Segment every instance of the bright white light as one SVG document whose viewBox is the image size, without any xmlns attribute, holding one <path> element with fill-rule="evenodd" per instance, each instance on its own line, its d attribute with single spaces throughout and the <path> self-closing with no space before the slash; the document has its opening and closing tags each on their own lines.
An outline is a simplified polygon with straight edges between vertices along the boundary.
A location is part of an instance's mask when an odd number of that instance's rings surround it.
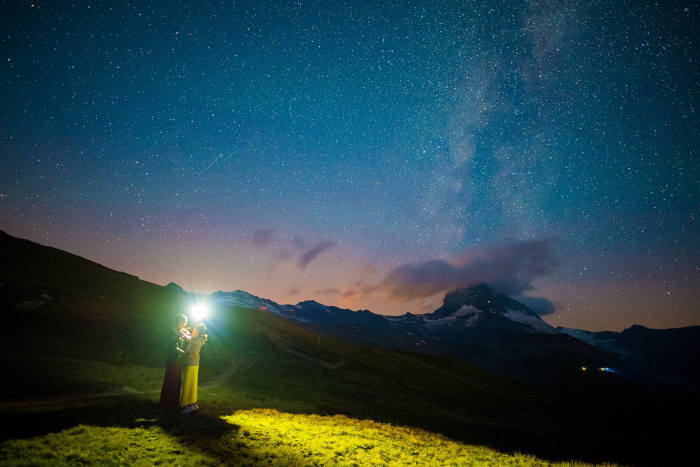
<svg viewBox="0 0 700 467">
<path fill-rule="evenodd" d="M 198 323 L 203 321 L 209 314 L 209 307 L 204 303 L 197 303 L 192 305 L 190 309 L 190 315 L 193 321 Z"/>
</svg>

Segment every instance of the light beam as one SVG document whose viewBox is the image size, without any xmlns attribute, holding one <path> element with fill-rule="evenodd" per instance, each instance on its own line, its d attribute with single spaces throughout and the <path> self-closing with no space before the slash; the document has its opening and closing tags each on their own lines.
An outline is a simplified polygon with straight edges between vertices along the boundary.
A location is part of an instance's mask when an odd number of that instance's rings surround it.
<svg viewBox="0 0 700 467">
<path fill-rule="evenodd" d="M 203 321 L 209 314 L 209 306 L 205 303 L 196 303 L 191 306 L 189 312 L 190 316 L 194 322 L 198 323 Z"/>
</svg>

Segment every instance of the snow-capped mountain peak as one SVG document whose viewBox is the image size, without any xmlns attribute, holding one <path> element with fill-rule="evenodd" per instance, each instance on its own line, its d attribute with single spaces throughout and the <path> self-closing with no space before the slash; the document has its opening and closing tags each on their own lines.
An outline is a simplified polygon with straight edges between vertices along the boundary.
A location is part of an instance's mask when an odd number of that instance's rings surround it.
<svg viewBox="0 0 700 467">
<path fill-rule="evenodd" d="M 478 325 L 481 320 L 488 321 L 493 327 L 495 317 L 505 318 L 504 325 L 509 326 L 514 323 L 526 332 L 534 332 L 557 333 L 555 329 L 542 320 L 536 313 L 523 304 L 505 295 L 496 295 L 488 285 L 480 284 L 475 286 L 456 290 L 447 294 L 441 307 L 429 314 L 423 315 L 426 323 L 435 322 L 440 322 L 444 323 L 468 315 L 466 323 L 470 325 Z"/>
</svg>

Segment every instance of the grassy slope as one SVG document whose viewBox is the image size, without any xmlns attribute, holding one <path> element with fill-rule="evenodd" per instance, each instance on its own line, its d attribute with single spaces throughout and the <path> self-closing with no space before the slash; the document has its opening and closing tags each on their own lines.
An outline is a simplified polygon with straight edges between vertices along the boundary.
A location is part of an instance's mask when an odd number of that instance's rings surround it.
<svg viewBox="0 0 700 467">
<path fill-rule="evenodd" d="M 186 418 L 163 415 L 139 419 L 130 423 L 111 422 L 108 427 L 101 424 L 82 424 L 31 438 L 6 441 L 0 445 L 0 461 L 5 465 L 72 465 L 84 463 L 97 463 L 101 465 L 151 465 L 159 463 L 170 465 L 217 465 L 224 463 L 235 465 L 257 464 L 274 465 L 387 465 L 544 465 L 549 463 L 533 456 L 520 454 L 505 454 L 486 447 L 465 444 L 423 430 L 355 419 L 340 415 L 332 416 L 286 413 L 268 409 L 237 410 L 228 416 L 216 418 L 201 414 Z"/>
<path fill-rule="evenodd" d="M 210 325 L 210 340 L 203 350 L 200 399 L 205 410 L 190 419 L 159 413 L 155 405 L 162 376 L 163 349 L 161 341 L 170 319 L 186 305 L 186 296 L 105 268 L 72 255 L 3 236 L 0 246 L 4 268 L 0 273 L 0 301 L 7 326 L 0 330 L 3 340 L 15 343 L 0 355 L 0 362 L 11 379 L 0 390 L 2 400 L 131 388 L 153 392 L 128 396 L 4 410 L 3 440 L 1 462 L 21 461 L 24 455 L 48 456 L 49 463 L 83 454 L 96 461 L 112 454 L 123 463 L 132 456 L 184 462 L 189 454 L 216 461 L 229 458 L 270 460 L 272 453 L 260 454 L 272 442 L 281 449 L 272 454 L 288 461 L 344 460 L 331 452 L 341 442 L 336 433 L 366 426 L 357 420 L 372 420 L 398 427 L 418 427 L 466 442 L 447 452 L 466 452 L 473 444 L 484 445 L 489 456 L 522 451 L 548 459 L 635 460 L 616 421 L 601 419 L 587 407 L 561 400 L 523 384 L 516 383 L 451 360 L 363 347 L 321 335 L 300 324 L 265 312 L 235 308 L 218 310 Z M 282 435 L 289 423 L 311 433 L 320 422 L 345 424 L 349 427 L 318 432 L 318 446 L 299 434 L 295 442 Z M 243 426 L 244 415 L 264 427 L 279 418 L 279 426 L 269 431 L 265 442 L 242 436 L 232 423 Z M 112 447 L 88 443 L 84 438 L 105 439 L 112 429 L 124 442 Z M 38 299 L 45 294 L 52 299 L 34 310 L 17 310 L 16 304 Z M 396 441 L 380 441 L 369 427 L 365 436 L 382 446 L 377 452 L 394 452 Z M 425 442 L 425 453 L 443 451 L 439 444 Z M 130 440 L 139 433 L 159 441 L 145 443 Z M 360 461 L 360 446 L 344 461 Z M 301 447 L 312 449 L 308 458 Z M 248 411 L 257 407 L 269 412 Z M 337 418 L 338 413 L 353 419 Z"/>
</svg>

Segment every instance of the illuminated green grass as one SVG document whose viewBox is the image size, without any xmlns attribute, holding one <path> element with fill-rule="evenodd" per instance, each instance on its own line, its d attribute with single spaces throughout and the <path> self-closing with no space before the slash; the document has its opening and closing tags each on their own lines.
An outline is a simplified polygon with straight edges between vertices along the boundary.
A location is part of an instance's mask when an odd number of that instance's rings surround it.
<svg viewBox="0 0 700 467">
<path fill-rule="evenodd" d="M 168 435 L 159 427 L 129 429 L 116 427 L 102 427 L 81 425 L 63 431 L 25 440 L 11 440 L 0 444 L 0 464 L 11 466 L 38 465 L 43 466 L 66 465 L 154 465 L 158 464 L 169 465 L 213 465 L 217 463 L 216 459 L 196 448 L 184 445 L 174 438 Z"/>
<path fill-rule="evenodd" d="M 215 433 L 173 429 L 173 425 L 159 424 L 154 420 L 135 420 L 139 427 L 108 427 L 81 425 L 57 432 L 22 440 L 8 440 L 0 444 L 0 462 L 4 465 L 72 465 L 81 464 L 104 465 L 222 465 L 465 465 L 554 465 L 533 456 L 501 453 L 490 448 L 459 443 L 440 435 L 418 429 L 355 419 L 340 415 L 330 416 L 285 413 L 270 409 L 240 410 L 219 420 L 223 429 Z M 203 421 L 195 417 L 181 419 L 176 423 L 197 425 Z"/>
<path fill-rule="evenodd" d="M 256 409 L 238 412 L 223 419 L 240 426 L 239 434 L 252 449 L 258 461 L 284 464 L 287 459 L 302 457 L 301 464 L 322 465 L 486 465 L 553 465 L 533 456 L 517 454 L 509 455 L 485 447 L 469 445 L 453 441 L 443 436 L 418 429 L 398 426 L 366 420 L 359 420 L 340 415 L 326 416 L 282 413 L 274 410 Z"/>
</svg>

